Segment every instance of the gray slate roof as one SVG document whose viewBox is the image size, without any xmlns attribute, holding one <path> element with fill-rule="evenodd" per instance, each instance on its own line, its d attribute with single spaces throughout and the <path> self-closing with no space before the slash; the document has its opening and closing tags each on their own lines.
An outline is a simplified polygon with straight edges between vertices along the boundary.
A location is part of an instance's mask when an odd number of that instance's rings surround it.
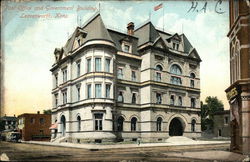
<svg viewBox="0 0 250 162">
<path fill-rule="evenodd" d="M 97 39 L 106 40 L 114 43 L 117 49 L 117 50 L 121 51 L 121 41 L 124 40 L 129 40 L 132 44 L 132 53 L 134 54 L 138 54 L 137 48 L 142 45 L 149 42 L 154 43 L 158 40 L 161 39 L 163 40 L 166 46 L 166 47 L 170 47 L 171 44 L 167 40 L 172 38 L 176 34 L 172 34 L 156 29 L 153 24 L 149 21 L 134 30 L 134 35 L 132 36 L 129 35 L 112 29 L 107 29 L 104 24 L 102 20 L 101 16 L 99 12 L 98 12 L 90 18 L 82 27 L 77 27 L 72 35 L 68 40 L 64 47 L 63 48 L 64 54 L 67 54 L 72 51 L 75 38 L 78 31 L 84 31 L 86 34 L 86 36 L 83 43 L 85 43 L 90 40 L 95 40 Z M 179 38 L 180 36 L 182 42 L 184 46 L 184 52 L 188 54 L 190 54 L 190 52 L 194 50 L 194 49 L 184 34 L 179 35 L 177 34 Z"/>
<path fill-rule="evenodd" d="M 3 116 L 5 117 L 1 117 L 0 120 L 9 121 L 16 121 L 17 119 L 17 117 L 11 116 Z"/>
</svg>

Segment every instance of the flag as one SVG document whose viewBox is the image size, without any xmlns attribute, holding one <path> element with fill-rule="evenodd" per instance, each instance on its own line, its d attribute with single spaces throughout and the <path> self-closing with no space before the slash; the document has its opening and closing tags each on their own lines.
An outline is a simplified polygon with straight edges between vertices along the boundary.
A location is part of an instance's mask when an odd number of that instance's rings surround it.
<svg viewBox="0 0 250 162">
<path fill-rule="evenodd" d="M 163 4 L 162 3 L 154 7 L 154 11 L 156 11 L 163 7 Z"/>
</svg>

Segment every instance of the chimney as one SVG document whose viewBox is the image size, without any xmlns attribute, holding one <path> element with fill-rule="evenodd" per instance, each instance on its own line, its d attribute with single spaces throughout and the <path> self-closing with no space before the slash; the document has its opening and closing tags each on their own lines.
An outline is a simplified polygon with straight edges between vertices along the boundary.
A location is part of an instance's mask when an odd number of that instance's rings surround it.
<svg viewBox="0 0 250 162">
<path fill-rule="evenodd" d="M 132 22 L 128 23 L 127 28 L 127 34 L 130 35 L 134 35 L 134 24 L 135 23 Z"/>
<path fill-rule="evenodd" d="M 37 111 L 37 114 L 40 114 L 40 111 Z"/>
</svg>

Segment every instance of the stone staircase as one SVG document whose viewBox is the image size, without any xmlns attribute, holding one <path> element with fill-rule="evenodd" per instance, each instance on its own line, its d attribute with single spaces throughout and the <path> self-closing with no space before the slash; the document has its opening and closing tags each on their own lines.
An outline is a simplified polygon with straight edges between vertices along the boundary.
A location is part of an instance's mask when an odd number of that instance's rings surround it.
<svg viewBox="0 0 250 162">
<path fill-rule="evenodd" d="M 51 142 L 58 143 L 64 142 L 66 138 L 67 137 L 58 137 L 54 139 L 51 139 Z"/>
</svg>

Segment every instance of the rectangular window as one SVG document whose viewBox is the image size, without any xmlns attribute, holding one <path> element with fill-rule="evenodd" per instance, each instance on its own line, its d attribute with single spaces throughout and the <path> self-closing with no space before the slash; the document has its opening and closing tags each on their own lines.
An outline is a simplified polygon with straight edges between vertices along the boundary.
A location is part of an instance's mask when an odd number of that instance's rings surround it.
<svg viewBox="0 0 250 162">
<path fill-rule="evenodd" d="M 174 95 L 171 95 L 170 100 L 170 105 L 174 105 L 175 101 Z"/>
<path fill-rule="evenodd" d="M 132 96 L 132 103 L 135 104 L 136 104 L 136 93 L 133 93 Z"/>
<path fill-rule="evenodd" d="M 35 118 L 32 117 L 30 121 L 33 125 L 35 122 Z"/>
<path fill-rule="evenodd" d="M 161 73 L 157 72 L 156 73 L 156 81 L 161 81 Z"/>
<path fill-rule="evenodd" d="M 182 84 L 181 78 L 173 76 L 171 76 L 171 81 L 170 79 L 171 83 L 172 84 L 179 85 L 183 85 Z"/>
<path fill-rule="evenodd" d="M 134 71 L 132 71 L 131 75 L 132 81 L 136 81 L 136 72 Z"/>
<path fill-rule="evenodd" d="M 194 80 L 190 80 L 190 87 L 194 88 Z"/>
<path fill-rule="evenodd" d="M 123 69 L 122 68 L 118 68 L 118 74 L 117 75 L 118 79 L 122 79 L 123 77 Z"/>
<path fill-rule="evenodd" d="M 193 107 L 194 109 L 195 105 L 195 101 L 196 103 L 195 98 L 191 98 L 191 107 Z"/>
<path fill-rule="evenodd" d="M 105 61 L 105 72 L 110 72 L 110 59 L 106 58 Z"/>
<path fill-rule="evenodd" d="M 91 84 L 88 84 L 87 87 L 87 97 L 88 99 L 91 98 Z"/>
<path fill-rule="evenodd" d="M 162 102 L 162 97 L 160 93 L 156 93 L 156 97 L 157 101 L 156 102 L 157 104 L 161 104 Z"/>
<path fill-rule="evenodd" d="M 101 71 L 101 58 L 95 58 L 95 71 L 97 72 Z"/>
<path fill-rule="evenodd" d="M 77 63 L 77 77 L 81 76 L 80 75 L 81 63 L 79 60 Z"/>
<path fill-rule="evenodd" d="M 102 130 L 103 129 L 102 126 L 103 114 L 101 113 L 96 113 L 95 115 L 94 113 L 95 123 L 95 130 Z"/>
<path fill-rule="evenodd" d="M 179 44 L 176 44 L 176 50 L 180 49 L 179 48 Z"/>
<path fill-rule="evenodd" d="M 87 73 L 91 72 L 91 58 L 90 58 L 88 59 L 87 60 Z"/>
<path fill-rule="evenodd" d="M 123 96 L 123 92 L 121 91 L 119 91 L 118 98 L 118 102 L 123 102 L 124 101 Z"/>
<path fill-rule="evenodd" d="M 129 54 L 130 50 L 130 46 L 128 45 L 124 45 L 124 52 L 128 52 Z"/>
<path fill-rule="evenodd" d="M 224 124 L 227 125 L 229 121 L 229 119 L 227 115 L 224 119 Z"/>
<path fill-rule="evenodd" d="M 40 118 L 40 124 L 44 124 L 45 121 L 44 118 Z"/>
<path fill-rule="evenodd" d="M 80 86 L 79 85 L 75 88 L 77 88 L 77 101 L 80 101 Z"/>
<path fill-rule="evenodd" d="M 106 91 L 105 96 L 106 98 L 110 98 L 110 93 L 111 85 L 110 84 L 106 84 Z"/>
<path fill-rule="evenodd" d="M 65 68 L 62 70 L 63 74 L 63 82 L 66 82 L 67 80 L 67 68 Z"/>
<path fill-rule="evenodd" d="M 176 43 L 173 43 L 173 49 L 175 49 Z"/>
<path fill-rule="evenodd" d="M 62 92 L 63 96 L 63 104 L 66 104 L 67 102 L 67 91 L 63 91 L 65 92 Z"/>
<path fill-rule="evenodd" d="M 54 95 L 55 99 L 55 107 L 59 106 L 58 105 L 58 94 L 56 94 Z"/>
<path fill-rule="evenodd" d="M 178 106 L 182 106 L 182 98 L 183 97 L 179 96 L 178 101 Z"/>
<path fill-rule="evenodd" d="M 101 92 L 102 87 L 101 84 L 95 84 L 95 98 L 101 98 L 102 97 Z"/>
</svg>

